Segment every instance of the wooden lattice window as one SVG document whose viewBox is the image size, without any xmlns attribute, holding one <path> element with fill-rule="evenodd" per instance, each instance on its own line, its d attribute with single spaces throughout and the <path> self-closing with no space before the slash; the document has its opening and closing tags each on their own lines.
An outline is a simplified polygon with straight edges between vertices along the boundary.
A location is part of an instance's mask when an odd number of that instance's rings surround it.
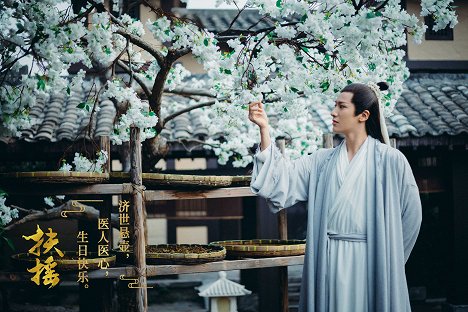
<svg viewBox="0 0 468 312">
<path fill-rule="evenodd" d="M 207 205 L 206 200 L 202 199 L 197 199 L 193 200 L 180 200 L 176 202 L 176 216 L 179 217 L 200 217 L 207 216 Z"/>
<path fill-rule="evenodd" d="M 425 39 L 428 40 L 454 40 L 453 29 L 448 26 L 446 28 L 436 31 L 433 30 L 433 25 L 434 27 L 435 22 L 432 16 L 426 16 L 425 19 L 425 23 L 428 28 L 425 34 Z"/>
</svg>

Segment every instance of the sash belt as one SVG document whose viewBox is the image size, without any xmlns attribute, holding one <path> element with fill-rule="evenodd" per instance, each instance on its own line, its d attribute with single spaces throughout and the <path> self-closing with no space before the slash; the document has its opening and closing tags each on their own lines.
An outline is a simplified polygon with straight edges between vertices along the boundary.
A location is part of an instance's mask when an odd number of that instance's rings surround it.
<svg viewBox="0 0 468 312">
<path fill-rule="evenodd" d="M 366 234 L 359 234 L 355 233 L 345 234 L 329 232 L 327 234 L 329 238 L 335 240 L 339 240 L 355 242 L 365 242 L 367 241 L 367 237 Z"/>
</svg>

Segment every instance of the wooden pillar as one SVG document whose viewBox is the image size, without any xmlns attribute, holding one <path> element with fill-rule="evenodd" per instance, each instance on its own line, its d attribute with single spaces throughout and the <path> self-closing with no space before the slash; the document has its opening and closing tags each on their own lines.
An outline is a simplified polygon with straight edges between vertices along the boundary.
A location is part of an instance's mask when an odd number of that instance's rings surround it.
<svg viewBox="0 0 468 312">
<path fill-rule="evenodd" d="M 143 194 L 142 179 L 141 147 L 140 136 L 140 129 L 135 127 L 130 128 L 130 133 L 131 171 L 130 169 L 131 181 L 133 186 L 132 203 L 134 214 L 133 249 L 135 261 L 135 265 L 140 288 L 136 288 L 136 307 L 138 312 L 147 312 L 147 300 L 146 277 L 146 244 L 144 232 Z"/>
<path fill-rule="evenodd" d="M 110 140 L 109 136 L 101 136 L 100 139 L 100 149 L 103 151 L 107 152 L 107 159 L 106 163 L 104 167 L 104 173 L 110 173 L 111 171 L 111 158 L 110 151 Z"/>
<path fill-rule="evenodd" d="M 288 303 L 288 267 L 279 267 L 280 277 L 280 288 L 281 294 L 280 298 L 281 306 L 281 311 L 286 312 L 289 310 Z M 287 213 L 286 209 L 282 209 L 278 214 L 278 224 L 279 238 L 282 240 L 287 240 Z M 276 143 L 282 154 L 284 155 L 285 151 L 285 139 L 278 139 Z"/>
</svg>

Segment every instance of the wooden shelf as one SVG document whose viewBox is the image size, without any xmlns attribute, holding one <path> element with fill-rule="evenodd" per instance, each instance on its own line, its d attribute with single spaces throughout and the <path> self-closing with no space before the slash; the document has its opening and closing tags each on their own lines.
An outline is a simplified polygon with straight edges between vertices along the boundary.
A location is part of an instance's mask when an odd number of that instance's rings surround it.
<svg viewBox="0 0 468 312">
<path fill-rule="evenodd" d="M 184 191 L 176 190 L 145 190 L 145 197 L 146 201 L 159 201 L 167 200 L 198 199 L 219 198 L 238 197 L 242 197 L 257 196 L 251 192 L 250 187 L 231 187 L 229 188 L 222 188 L 203 190 Z"/>
<path fill-rule="evenodd" d="M 258 258 L 254 259 L 227 260 L 196 265 L 147 265 L 147 276 L 158 276 L 178 274 L 199 273 L 223 271 L 260 268 L 284 266 L 297 265 L 303 264 L 304 260 L 304 256 L 293 256 L 289 257 Z M 89 278 L 119 278 L 121 274 L 127 276 L 125 277 L 135 276 L 134 266 L 128 266 L 130 267 L 114 268 L 109 268 L 108 272 L 108 276 L 105 276 L 105 271 L 101 270 L 93 271 L 89 272 Z"/>
<path fill-rule="evenodd" d="M 195 265 L 147 265 L 147 277 L 180 274 L 213 272 L 235 270 L 260 268 L 299 265 L 303 264 L 304 260 L 304 256 L 293 256 L 289 257 L 258 258 L 254 259 L 228 260 Z M 88 271 L 88 277 L 91 279 L 119 279 L 121 275 L 128 277 L 136 276 L 136 272 L 133 266 L 110 268 L 106 277 L 106 270 L 100 270 Z M 25 272 L 4 272 L 0 271 L 0 282 L 22 282 L 30 280 L 32 274 Z M 65 279 L 72 276 L 76 277 L 77 272 L 71 273 L 62 273 Z"/>
</svg>

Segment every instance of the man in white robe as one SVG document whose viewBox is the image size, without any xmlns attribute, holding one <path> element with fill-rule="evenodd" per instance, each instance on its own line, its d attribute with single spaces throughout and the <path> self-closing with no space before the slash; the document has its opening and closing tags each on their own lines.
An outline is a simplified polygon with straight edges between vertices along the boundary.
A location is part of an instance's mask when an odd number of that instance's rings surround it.
<svg viewBox="0 0 468 312">
<path fill-rule="evenodd" d="M 253 192 L 267 199 L 270 208 L 274 211 L 292 206 L 301 200 L 307 202 L 308 212 L 307 244 L 303 275 L 299 310 L 304 312 L 351 311 L 363 311 L 394 312 L 411 311 L 404 267 L 418 235 L 422 216 L 419 192 L 411 169 L 404 155 L 399 151 L 384 144 L 368 135 L 365 143 L 350 164 L 349 171 L 343 158 L 343 149 L 344 141 L 336 148 L 319 150 L 306 157 L 291 161 L 284 158 L 276 147 L 271 144 L 264 150 L 255 154 L 251 188 Z M 336 217 L 341 214 L 350 212 L 345 209 L 361 209 L 356 215 L 358 222 L 347 228 L 342 224 L 343 218 Z M 344 268 L 347 258 L 351 252 L 353 257 L 353 267 Z M 354 274 L 346 280 L 339 281 L 343 274 Z M 347 193 L 341 196 L 340 179 Z M 361 262 L 355 257 L 360 254 L 365 254 Z M 342 283 L 350 283 L 341 291 Z M 365 178 L 361 180 L 360 169 Z M 359 272 L 352 273 L 353 268 Z M 337 196 L 343 197 L 337 201 Z"/>
</svg>

